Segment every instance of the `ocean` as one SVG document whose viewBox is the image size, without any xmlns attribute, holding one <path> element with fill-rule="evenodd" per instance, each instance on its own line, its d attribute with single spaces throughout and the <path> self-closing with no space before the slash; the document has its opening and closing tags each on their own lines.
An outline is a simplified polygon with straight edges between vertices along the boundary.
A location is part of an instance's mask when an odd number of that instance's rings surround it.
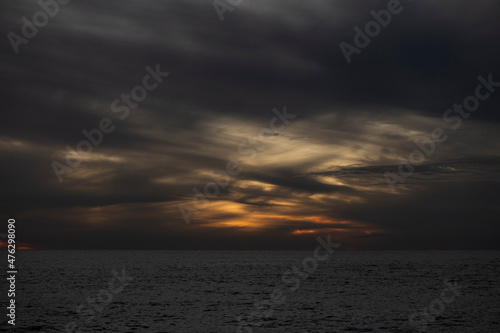
<svg viewBox="0 0 500 333">
<path fill-rule="evenodd" d="M 317 332 L 452 332 L 500 332 L 500 251 L 334 251 L 326 260 L 314 262 L 312 251 L 18 251 L 16 258 L 18 269 L 16 288 L 15 331 L 4 316 L 1 332 L 187 332 L 191 333 L 250 332 L 262 333 L 273 332 L 308 333 Z M 8 283 L 2 282 L 2 307 L 6 313 Z"/>
</svg>

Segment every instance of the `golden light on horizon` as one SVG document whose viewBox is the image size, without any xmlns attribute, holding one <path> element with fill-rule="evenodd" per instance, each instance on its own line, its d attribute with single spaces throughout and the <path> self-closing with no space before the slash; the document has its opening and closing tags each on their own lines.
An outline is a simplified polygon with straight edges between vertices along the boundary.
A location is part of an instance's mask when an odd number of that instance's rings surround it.
<svg viewBox="0 0 500 333">
<path fill-rule="evenodd" d="M 295 230 L 291 233 L 295 235 L 306 234 L 315 233 L 318 231 L 314 230 Z"/>
<path fill-rule="evenodd" d="M 37 248 L 29 244 L 23 243 L 16 243 L 16 245 L 15 249 L 18 250 L 33 250 L 37 249 Z M 0 240 L 0 249 L 3 250 L 7 250 L 9 245 L 7 241 Z"/>
</svg>

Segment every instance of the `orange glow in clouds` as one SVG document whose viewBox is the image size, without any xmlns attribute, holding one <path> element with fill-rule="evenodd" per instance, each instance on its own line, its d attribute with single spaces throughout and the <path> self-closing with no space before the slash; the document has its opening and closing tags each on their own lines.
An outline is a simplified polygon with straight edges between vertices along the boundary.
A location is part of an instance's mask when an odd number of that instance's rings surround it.
<svg viewBox="0 0 500 333">
<path fill-rule="evenodd" d="M 301 234 L 305 234 L 314 233 L 317 231 L 313 230 L 295 230 L 291 233 L 296 235 Z"/>
</svg>

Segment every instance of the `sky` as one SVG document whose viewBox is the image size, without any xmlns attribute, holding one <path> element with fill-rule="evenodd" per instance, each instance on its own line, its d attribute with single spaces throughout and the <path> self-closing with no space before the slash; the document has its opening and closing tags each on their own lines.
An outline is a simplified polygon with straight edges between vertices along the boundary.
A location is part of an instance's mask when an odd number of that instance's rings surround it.
<svg viewBox="0 0 500 333">
<path fill-rule="evenodd" d="M 47 7 L 51 15 L 37 14 L 42 9 L 35 0 L 1 3 L 0 26 L 4 37 L 0 45 L 1 63 L 0 178 L 1 220 L 16 219 L 17 244 L 34 249 L 114 249 L 271 250 L 314 249 L 316 238 L 329 236 L 345 250 L 471 250 L 500 249 L 497 240 L 500 233 L 499 175 L 500 157 L 500 83 L 498 1 L 447 1 L 273 0 L 211 1 L 207 0 L 77 1 Z M 373 24 L 377 15 L 385 26 Z M 83 133 L 94 133 L 92 143 Z"/>
</svg>

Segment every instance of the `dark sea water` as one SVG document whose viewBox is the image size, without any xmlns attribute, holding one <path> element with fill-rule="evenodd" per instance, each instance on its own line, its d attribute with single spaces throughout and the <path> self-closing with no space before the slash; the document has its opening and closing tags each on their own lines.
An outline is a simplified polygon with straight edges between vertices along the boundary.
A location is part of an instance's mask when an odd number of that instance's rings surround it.
<svg viewBox="0 0 500 333">
<path fill-rule="evenodd" d="M 240 323 L 240 332 L 289 332 L 293 333 L 320 332 L 418 332 L 409 326 L 409 315 L 432 304 L 436 315 L 423 327 L 421 322 L 419 328 L 426 332 L 500 332 L 500 252 L 351 252 L 335 251 L 328 260 L 320 262 L 306 279 L 302 267 L 303 259 L 311 256 L 313 251 L 47 251 L 19 251 L 17 255 L 18 272 L 17 287 L 16 332 L 65 332 L 65 326 L 72 322 L 79 323 L 80 332 L 187 332 L 191 333 L 236 332 Z M 446 285 L 445 279 L 462 285 L 458 296 L 448 292 L 448 304 L 439 300 Z M 282 277 L 293 265 L 300 267 L 302 277 L 292 283 L 283 283 Z M 281 290 L 287 299 L 280 298 L 280 303 L 264 302 L 268 306 L 257 311 L 254 304 L 269 299 L 274 290 Z M 2 289 L 2 331 L 11 331 L 5 322 L 7 285 L 3 278 Z M 130 278 L 121 290 L 113 276 L 113 270 L 122 275 L 122 268 Z M 101 298 L 102 307 L 90 311 L 86 298 Z M 262 314 L 260 319 L 248 319 L 252 312 Z M 255 324 L 245 328 L 244 320 Z M 296 290 L 290 290 L 297 282 L 301 283 Z"/>
</svg>

